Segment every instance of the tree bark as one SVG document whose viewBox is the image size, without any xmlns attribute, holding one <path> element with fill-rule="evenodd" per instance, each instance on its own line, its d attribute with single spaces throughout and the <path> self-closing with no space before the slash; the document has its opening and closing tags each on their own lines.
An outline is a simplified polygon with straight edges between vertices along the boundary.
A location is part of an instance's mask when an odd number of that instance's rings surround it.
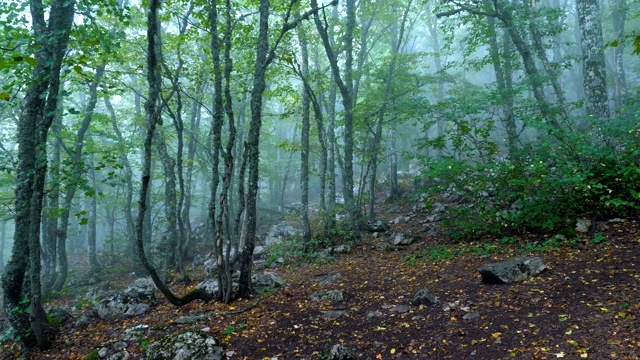
<svg viewBox="0 0 640 360">
<path fill-rule="evenodd" d="M 606 73 L 605 60 L 603 50 L 603 42 L 602 27 L 598 0 L 576 0 L 578 20 L 580 26 L 581 42 L 581 46 L 583 58 L 583 77 L 585 97 L 585 108 L 587 116 L 594 116 L 601 120 L 608 120 L 610 116 L 606 83 Z"/>
<path fill-rule="evenodd" d="M 30 5 L 33 34 L 37 45 L 36 58 L 37 64 L 23 100 L 18 125 L 18 140 L 19 144 L 15 211 L 16 217 L 14 240 L 11 259 L 6 266 L 2 281 L 4 293 L 4 309 L 11 326 L 15 329 L 23 344 L 28 348 L 48 349 L 52 344 L 52 335 L 49 330 L 49 324 L 41 302 L 40 264 L 40 229 L 44 184 L 47 170 L 46 139 L 56 110 L 59 93 L 61 64 L 66 51 L 75 7 L 75 1 L 54 1 L 50 7 L 48 25 L 45 19 L 45 8 L 40 0 L 31 0 Z M 24 297 L 29 298 L 29 304 L 25 304 Z M 26 310 L 30 306 L 30 314 Z"/>
</svg>

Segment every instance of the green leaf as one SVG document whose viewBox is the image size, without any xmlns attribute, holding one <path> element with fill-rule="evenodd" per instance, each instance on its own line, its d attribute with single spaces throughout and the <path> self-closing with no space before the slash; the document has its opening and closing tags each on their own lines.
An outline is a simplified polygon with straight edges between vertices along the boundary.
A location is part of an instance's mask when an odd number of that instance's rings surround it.
<svg viewBox="0 0 640 360">
<path fill-rule="evenodd" d="M 78 74 L 82 74 L 83 72 L 83 70 L 81 66 L 77 65 L 76 64 L 73 68 Z"/>
<path fill-rule="evenodd" d="M 6 93 L 7 92 L 3 92 L 1 93 L 0 94 L 0 100 L 10 101 L 10 94 Z"/>
<path fill-rule="evenodd" d="M 231 326 L 227 326 L 223 331 L 223 334 L 226 335 L 232 334 L 236 331 L 235 327 Z"/>
<path fill-rule="evenodd" d="M 88 218 L 84 217 L 82 218 L 81 219 L 79 223 L 81 225 L 87 225 L 88 223 Z"/>
<path fill-rule="evenodd" d="M 38 64 L 36 59 L 32 57 L 25 57 L 24 60 L 25 61 L 29 64 L 35 67 Z"/>
</svg>

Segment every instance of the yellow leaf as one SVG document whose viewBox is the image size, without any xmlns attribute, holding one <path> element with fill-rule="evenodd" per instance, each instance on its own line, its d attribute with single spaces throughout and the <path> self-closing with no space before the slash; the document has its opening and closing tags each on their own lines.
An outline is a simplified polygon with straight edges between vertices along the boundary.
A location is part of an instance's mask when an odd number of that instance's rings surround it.
<svg viewBox="0 0 640 360">
<path fill-rule="evenodd" d="M 393 347 L 390 351 L 391 354 L 394 354 L 396 351 L 395 347 L 394 349 Z"/>
<path fill-rule="evenodd" d="M 588 356 L 588 354 L 587 353 L 584 353 L 580 354 L 580 357 L 583 358 L 587 358 Z"/>
<path fill-rule="evenodd" d="M 574 340 L 567 340 L 568 343 L 574 346 L 579 346 L 579 344 Z"/>
<path fill-rule="evenodd" d="M 496 332 L 492 334 L 493 339 L 494 338 L 497 338 L 501 336 L 503 334 L 500 332 Z"/>
<path fill-rule="evenodd" d="M 609 309 L 608 309 L 604 307 L 600 308 L 600 310 L 604 312 L 609 312 Z"/>
</svg>

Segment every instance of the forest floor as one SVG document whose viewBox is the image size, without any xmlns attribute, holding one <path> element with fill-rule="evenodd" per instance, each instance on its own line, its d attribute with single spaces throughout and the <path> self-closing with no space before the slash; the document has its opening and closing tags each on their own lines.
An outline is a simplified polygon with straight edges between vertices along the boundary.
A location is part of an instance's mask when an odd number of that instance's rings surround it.
<svg viewBox="0 0 640 360">
<path fill-rule="evenodd" d="M 75 328 L 73 323 L 64 325 L 60 331 L 54 348 L 42 353 L 20 354 L 16 344 L 4 343 L 1 359 L 20 358 L 45 359 L 84 359 L 93 350 L 120 340 L 125 329 L 142 324 L 150 326 L 145 339 L 127 343 L 128 359 L 142 359 L 148 342 L 162 335 L 192 329 L 210 328 L 210 334 L 221 340 L 229 359 L 325 359 L 332 345 L 339 343 L 351 349 L 362 359 L 582 359 L 637 359 L 640 352 L 640 229 L 637 220 L 627 219 L 621 222 L 608 224 L 608 228 L 597 241 L 586 238 L 570 245 L 537 242 L 535 237 L 512 238 L 455 245 L 444 243 L 440 236 L 422 237 L 417 243 L 392 252 L 377 250 L 374 245 L 381 239 L 366 238 L 348 254 L 325 263 L 299 264 L 293 260 L 275 270 L 290 286 L 270 294 L 258 294 L 255 299 L 235 301 L 231 304 L 194 302 L 179 308 L 168 304 L 163 298 L 149 314 L 115 321 L 94 320 L 86 328 Z M 529 255 L 540 256 L 548 267 L 544 272 L 519 283 L 500 285 L 484 285 L 477 270 L 483 265 L 522 254 L 524 248 Z M 430 306 L 395 307 L 410 304 L 413 294 L 424 287 L 438 296 L 438 303 Z M 312 301 L 309 297 L 310 293 L 334 289 L 344 290 L 347 299 L 336 303 Z M 182 316 L 209 314 L 196 324 L 178 324 L 173 321 Z M 78 305 L 71 295 L 57 300 L 54 304 Z M 402 230 L 420 222 L 411 222 L 395 227 Z M 130 278 L 121 280 L 122 289 L 130 283 Z M 391 218 L 398 215 L 382 215 Z"/>
</svg>

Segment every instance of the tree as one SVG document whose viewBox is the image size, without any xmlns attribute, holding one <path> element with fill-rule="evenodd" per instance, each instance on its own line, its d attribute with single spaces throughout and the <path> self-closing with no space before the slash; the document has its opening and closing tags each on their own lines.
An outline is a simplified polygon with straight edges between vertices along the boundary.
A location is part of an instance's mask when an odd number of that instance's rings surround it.
<svg viewBox="0 0 640 360">
<path fill-rule="evenodd" d="M 52 344 L 52 335 L 49 331 L 49 323 L 41 303 L 40 258 L 40 229 L 43 193 L 47 167 L 46 146 L 47 137 L 57 105 L 60 86 L 60 70 L 67 46 L 76 2 L 72 0 L 54 0 L 48 10 L 49 18 L 45 20 L 45 8 L 42 0 L 30 0 L 33 36 L 38 46 L 35 55 L 36 64 L 24 99 L 18 125 L 18 138 L 19 144 L 15 210 L 16 214 L 16 227 L 11 259 L 6 266 L 2 281 L 4 293 L 4 310 L 12 326 L 19 335 L 22 343 L 28 348 L 48 349 Z"/>
<path fill-rule="evenodd" d="M 581 38 L 581 46 L 583 58 L 583 75 L 585 98 L 585 107 L 586 115 L 593 116 L 603 120 L 609 119 L 610 115 L 608 101 L 608 95 L 606 85 L 606 77 L 605 58 L 602 50 L 604 45 L 603 41 L 602 28 L 600 16 L 599 5 L 597 0 L 576 0 L 577 9 Z"/>
</svg>

